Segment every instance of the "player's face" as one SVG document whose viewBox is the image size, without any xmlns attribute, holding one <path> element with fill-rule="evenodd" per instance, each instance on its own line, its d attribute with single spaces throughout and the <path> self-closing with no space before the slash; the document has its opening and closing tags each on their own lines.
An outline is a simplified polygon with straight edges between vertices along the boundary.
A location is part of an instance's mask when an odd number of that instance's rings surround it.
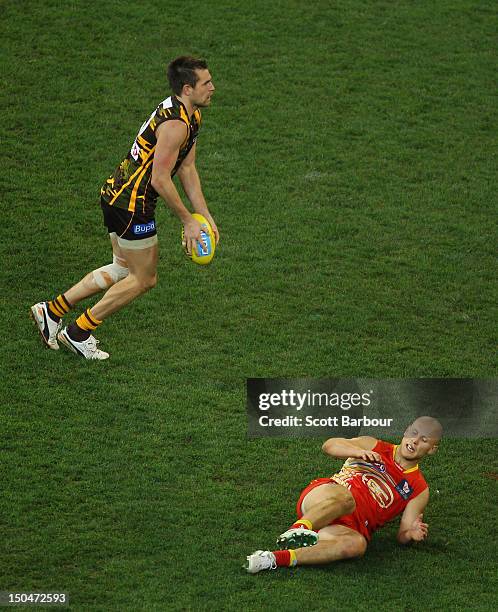
<svg viewBox="0 0 498 612">
<path fill-rule="evenodd" d="M 215 89 L 209 70 L 205 69 L 197 69 L 196 72 L 198 79 L 194 88 L 191 88 L 191 101 L 193 105 L 203 108 L 209 106 L 211 101 L 211 97 Z"/>
<path fill-rule="evenodd" d="M 428 454 L 433 454 L 437 449 L 437 438 L 430 436 L 433 432 L 419 425 L 416 422 L 408 427 L 401 442 L 400 447 L 401 454 L 403 458 L 409 461 L 413 461 L 418 460 Z"/>
</svg>

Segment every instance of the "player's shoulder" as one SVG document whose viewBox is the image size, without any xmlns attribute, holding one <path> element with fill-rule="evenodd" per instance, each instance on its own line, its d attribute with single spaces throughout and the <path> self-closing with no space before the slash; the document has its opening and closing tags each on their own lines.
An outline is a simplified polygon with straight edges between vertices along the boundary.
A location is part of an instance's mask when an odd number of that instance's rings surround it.
<svg viewBox="0 0 498 612">
<path fill-rule="evenodd" d="M 424 478 L 420 479 L 417 478 L 414 483 L 412 480 L 411 484 L 413 491 L 411 501 L 416 500 L 415 504 L 418 506 L 424 506 L 424 507 L 428 504 L 430 496 L 429 488 Z"/>
<path fill-rule="evenodd" d="M 375 445 L 373 449 L 375 452 L 382 453 L 393 453 L 394 450 L 396 445 L 379 439 L 377 439 Z"/>
<path fill-rule="evenodd" d="M 171 95 L 158 104 L 155 111 L 155 119 L 158 124 L 170 120 L 180 120 L 188 124 L 189 122 L 188 114 L 184 106 L 176 96 Z"/>
<path fill-rule="evenodd" d="M 429 487 L 427 482 L 420 468 L 413 472 L 413 478 L 415 481 L 417 485 L 419 490 L 422 491 L 426 489 L 427 489 L 428 492 Z"/>
<path fill-rule="evenodd" d="M 422 494 L 421 500 L 426 498 L 426 504 L 429 498 L 429 487 L 427 482 L 423 474 L 420 469 L 419 465 L 418 465 L 404 472 L 404 476 L 409 485 L 412 489 L 414 498 L 418 497 Z"/>
</svg>

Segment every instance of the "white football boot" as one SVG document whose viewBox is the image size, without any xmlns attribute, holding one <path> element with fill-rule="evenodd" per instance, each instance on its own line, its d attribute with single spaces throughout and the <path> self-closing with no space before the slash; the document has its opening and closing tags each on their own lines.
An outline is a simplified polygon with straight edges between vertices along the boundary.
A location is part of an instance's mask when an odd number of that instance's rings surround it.
<svg viewBox="0 0 498 612">
<path fill-rule="evenodd" d="M 277 546 L 281 549 L 291 549 L 312 546 L 318 542 L 319 536 L 317 532 L 307 529 L 304 527 L 299 527 L 297 528 L 291 528 L 279 536 L 277 540 Z"/>
<path fill-rule="evenodd" d="M 62 321 L 56 322 L 49 316 L 47 302 L 40 302 L 31 307 L 30 312 L 31 317 L 35 323 L 45 344 L 51 349 L 58 350 L 59 346 L 57 340 L 57 335 L 62 325 Z"/>
<path fill-rule="evenodd" d="M 270 569 L 276 569 L 277 565 L 275 557 L 273 553 L 269 551 L 258 550 L 252 554 L 247 557 L 247 563 L 245 569 L 250 573 L 254 574 L 260 571 Z"/>
<path fill-rule="evenodd" d="M 76 354 L 88 360 L 104 360 L 109 358 L 109 354 L 97 348 L 98 341 L 91 334 L 88 339 L 80 342 L 74 340 L 67 334 L 67 327 L 61 330 L 57 336 L 57 337 L 60 342 L 70 350 Z"/>
</svg>

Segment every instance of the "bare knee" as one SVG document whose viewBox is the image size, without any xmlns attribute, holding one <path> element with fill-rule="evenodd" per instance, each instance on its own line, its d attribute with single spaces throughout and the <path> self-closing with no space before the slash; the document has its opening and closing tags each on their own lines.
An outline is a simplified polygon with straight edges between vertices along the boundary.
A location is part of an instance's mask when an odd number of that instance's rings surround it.
<svg viewBox="0 0 498 612">
<path fill-rule="evenodd" d="M 308 493 L 303 500 L 301 505 L 301 509 L 304 515 L 311 512 L 314 507 L 319 507 L 326 512 L 328 508 L 335 513 L 335 516 L 340 516 L 350 514 L 356 509 L 356 504 L 353 496 L 349 490 L 338 484 L 325 484 L 315 488 Z"/>
<path fill-rule="evenodd" d="M 157 274 L 153 274 L 155 275 L 147 276 L 147 277 L 144 281 L 144 283 L 145 291 L 149 291 L 151 289 L 155 288 L 157 284 Z"/>
<path fill-rule="evenodd" d="M 336 501 L 340 501 L 342 507 L 344 511 L 343 514 L 350 514 L 354 512 L 356 508 L 356 503 L 354 498 L 350 491 L 342 486 L 338 485 L 334 492 Z"/>
<path fill-rule="evenodd" d="M 345 498 L 344 503 L 345 507 L 347 508 L 345 514 L 350 514 L 354 512 L 356 508 L 356 503 L 354 497 L 350 494 L 349 493 L 349 497 Z"/>
<path fill-rule="evenodd" d="M 134 278 L 135 284 L 136 289 L 138 294 L 144 293 L 152 289 L 156 286 L 157 282 L 157 274 L 153 274 L 155 275 L 151 275 L 136 277 Z"/>
<path fill-rule="evenodd" d="M 341 555 L 344 559 L 361 557 L 365 554 L 367 547 L 366 540 L 356 539 L 346 539 L 341 542 Z"/>
</svg>

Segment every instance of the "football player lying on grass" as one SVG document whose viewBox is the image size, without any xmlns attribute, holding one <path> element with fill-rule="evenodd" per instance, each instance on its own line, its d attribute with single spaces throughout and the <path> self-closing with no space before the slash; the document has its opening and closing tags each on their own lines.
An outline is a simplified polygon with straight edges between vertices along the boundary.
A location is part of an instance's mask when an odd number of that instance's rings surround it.
<svg viewBox="0 0 498 612">
<path fill-rule="evenodd" d="M 428 486 L 418 466 L 419 461 L 426 456 L 434 454 L 442 435 L 442 427 L 435 418 L 424 416 L 416 419 L 406 430 L 400 444 L 396 445 L 366 436 L 351 439 L 335 438 L 327 439 L 322 448 L 327 455 L 347 459 L 339 472 L 331 477 L 314 479 L 302 492 L 297 503 L 297 521 L 277 539 L 278 551 L 259 550 L 247 557 L 247 571 L 251 573 L 286 566 L 327 564 L 338 560 L 363 556 L 374 531 L 401 514 L 401 519 L 397 537 L 399 544 L 425 540 L 428 534 L 428 526 L 423 520 L 423 514 L 429 499 Z"/>
</svg>

